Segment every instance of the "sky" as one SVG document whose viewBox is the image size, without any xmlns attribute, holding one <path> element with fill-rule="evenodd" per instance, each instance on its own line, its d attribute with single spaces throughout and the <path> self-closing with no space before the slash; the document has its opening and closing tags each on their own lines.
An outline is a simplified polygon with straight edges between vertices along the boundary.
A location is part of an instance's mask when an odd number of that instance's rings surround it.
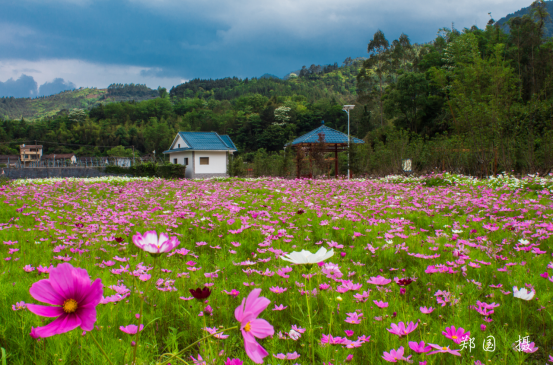
<svg viewBox="0 0 554 366">
<path fill-rule="evenodd" d="M 151 88 L 164 87 L 169 88 L 195 78 L 258 77 L 266 73 L 281 77 L 305 65 L 341 63 L 348 57 L 367 56 L 367 44 L 377 30 L 381 29 L 390 42 L 405 32 L 413 43 L 424 43 L 434 39 L 439 28 L 453 26 L 459 30 L 475 25 L 483 29 L 490 18 L 488 12 L 496 20 L 531 4 L 530 0 L 292 0 L 3 0 L 0 13 L 0 96 L 33 97 L 81 87 L 105 88 L 112 83 L 126 83 L 145 84 Z"/>
</svg>

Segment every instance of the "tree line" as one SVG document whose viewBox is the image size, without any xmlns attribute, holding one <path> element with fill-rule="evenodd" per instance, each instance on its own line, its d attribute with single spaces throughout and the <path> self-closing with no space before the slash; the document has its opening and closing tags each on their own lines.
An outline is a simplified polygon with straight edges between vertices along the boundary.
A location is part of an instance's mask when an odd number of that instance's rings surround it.
<svg viewBox="0 0 554 366">
<path fill-rule="evenodd" d="M 552 171 L 552 37 L 545 37 L 546 25 L 552 22 L 543 0 L 535 0 L 528 15 L 509 18 L 509 34 L 491 19 L 483 30 L 475 26 L 461 30 L 441 28 L 432 42 L 414 45 L 405 34 L 390 42 L 382 31 L 378 31 L 368 40 L 368 58 L 346 59 L 341 66 L 335 65 L 303 67 L 297 76 L 292 75 L 286 80 L 271 78 L 251 78 L 195 79 L 167 90 L 159 88 L 155 99 L 99 104 L 85 113 L 73 110 L 34 122 L 4 119 L 0 121 L 0 153 L 14 152 L 17 142 L 37 140 L 52 141 L 46 147 L 48 153 L 75 152 L 84 155 L 105 155 L 111 146 L 121 146 L 116 151 L 123 153 L 133 147 L 136 154 L 159 153 L 167 149 L 178 131 L 213 131 L 230 135 L 239 150 L 236 161 L 262 164 L 269 168 L 279 162 L 280 170 L 256 169 L 265 174 L 292 174 L 290 167 L 294 160 L 283 148 L 291 140 L 320 126 L 322 121 L 331 128 L 347 132 L 347 114 L 341 110 L 343 104 L 355 104 L 351 114 L 351 134 L 365 140 L 365 144 L 352 146 L 350 165 L 355 174 L 385 174 L 401 172 L 401 159 L 411 158 L 416 171 L 447 170 L 476 175 L 488 175 L 504 171 L 524 173 Z M 334 168 L 322 157 L 320 174 L 334 174 Z M 113 84 L 109 93 L 119 93 L 130 89 L 128 85 Z M 345 173 L 346 159 L 341 157 L 340 172 Z M 130 84 L 139 92 L 143 86 Z M 235 162 L 237 172 L 243 171 Z"/>
</svg>

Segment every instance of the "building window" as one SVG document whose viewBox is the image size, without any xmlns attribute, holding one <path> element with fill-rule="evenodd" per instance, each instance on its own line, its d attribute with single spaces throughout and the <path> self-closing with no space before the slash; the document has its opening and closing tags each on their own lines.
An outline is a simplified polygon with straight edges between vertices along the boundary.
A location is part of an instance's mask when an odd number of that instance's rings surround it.
<svg viewBox="0 0 554 366">
<path fill-rule="evenodd" d="M 200 165 L 209 165 L 209 157 L 201 157 L 199 158 L 200 160 Z"/>
<path fill-rule="evenodd" d="M 179 149 L 181 147 L 179 143 L 178 146 Z"/>
<path fill-rule="evenodd" d="M 184 158 L 184 165 L 187 165 L 188 167 L 188 158 Z"/>
<path fill-rule="evenodd" d="M 174 164 L 177 164 L 177 158 L 174 158 Z"/>
</svg>

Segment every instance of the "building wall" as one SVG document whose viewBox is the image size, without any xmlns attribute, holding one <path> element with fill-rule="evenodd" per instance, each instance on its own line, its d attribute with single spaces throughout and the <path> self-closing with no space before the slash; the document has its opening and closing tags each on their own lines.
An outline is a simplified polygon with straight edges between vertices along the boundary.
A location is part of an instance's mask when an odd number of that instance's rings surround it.
<svg viewBox="0 0 554 366">
<path fill-rule="evenodd" d="M 178 134 L 175 142 L 171 147 L 170 149 L 185 148 L 189 147 L 179 134 Z"/>
<path fill-rule="evenodd" d="M 193 172 L 192 166 L 193 160 L 193 153 L 190 151 L 184 151 L 182 152 L 170 153 L 170 163 L 174 164 L 174 159 L 178 159 L 176 164 L 184 165 L 184 158 L 188 158 L 189 162 L 189 164 L 185 172 L 185 177 L 188 178 L 192 178 Z"/>
<path fill-rule="evenodd" d="M 195 151 L 194 162 L 194 174 L 227 174 L 227 151 Z M 200 165 L 200 157 L 209 157 L 209 165 Z"/>
</svg>

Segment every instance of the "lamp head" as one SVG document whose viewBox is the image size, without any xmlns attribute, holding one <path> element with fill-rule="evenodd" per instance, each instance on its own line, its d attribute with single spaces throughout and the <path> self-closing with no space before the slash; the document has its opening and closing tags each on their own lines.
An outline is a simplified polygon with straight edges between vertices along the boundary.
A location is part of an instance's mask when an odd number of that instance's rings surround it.
<svg viewBox="0 0 554 366">
<path fill-rule="evenodd" d="M 346 111 L 352 110 L 355 106 L 356 105 L 343 105 L 343 110 Z"/>
</svg>

